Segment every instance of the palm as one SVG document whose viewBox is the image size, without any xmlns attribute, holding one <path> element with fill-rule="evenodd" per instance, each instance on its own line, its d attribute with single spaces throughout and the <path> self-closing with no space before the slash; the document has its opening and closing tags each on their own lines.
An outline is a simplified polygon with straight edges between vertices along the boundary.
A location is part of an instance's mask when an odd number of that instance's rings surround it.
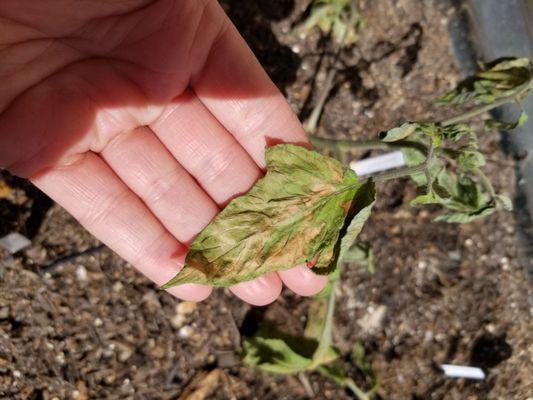
<svg viewBox="0 0 533 400">
<path fill-rule="evenodd" d="M 0 72 L 7 84 L 0 92 L 0 165 L 31 179 L 77 218 L 94 234 L 160 285 L 170 278 L 183 262 L 186 246 L 231 198 L 247 190 L 262 174 L 264 148 L 269 140 L 305 142 L 305 136 L 287 104 L 262 70 L 215 1 L 177 0 L 79 3 L 88 10 L 80 10 L 57 1 L 42 2 L 14 1 L 0 4 L 0 22 L 17 28 L 4 49 Z M 280 275 L 288 286 L 303 294 L 315 292 L 324 282 L 301 267 L 283 273 L 264 276 L 255 282 L 239 285 L 232 290 L 251 303 L 262 304 L 275 299 L 281 287 Z M 199 299 L 209 294 L 209 288 L 192 285 L 171 290 L 179 297 Z"/>
</svg>

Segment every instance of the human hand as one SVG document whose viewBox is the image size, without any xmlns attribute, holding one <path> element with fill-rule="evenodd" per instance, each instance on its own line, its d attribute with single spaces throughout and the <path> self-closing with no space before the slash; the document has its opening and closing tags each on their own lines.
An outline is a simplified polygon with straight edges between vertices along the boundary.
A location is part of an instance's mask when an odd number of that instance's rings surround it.
<svg viewBox="0 0 533 400">
<path fill-rule="evenodd" d="M 160 286 L 173 277 L 183 264 L 188 245 L 229 200 L 247 191 L 262 174 L 265 146 L 281 142 L 307 144 L 307 138 L 299 122 L 281 94 L 270 80 L 216 1 L 171 0 L 76 1 L 72 0 L 5 0 L 0 3 L 0 129 L 0 166 L 28 178 L 81 222 L 89 231 Z M 230 290 L 245 301 L 257 305 L 267 304 L 278 297 L 283 283 L 299 295 L 312 295 L 324 287 L 327 278 L 313 274 L 305 265 L 234 285 Z M 212 288 L 201 285 L 183 285 L 168 290 L 181 299 L 200 301 L 210 295 Z"/>
</svg>

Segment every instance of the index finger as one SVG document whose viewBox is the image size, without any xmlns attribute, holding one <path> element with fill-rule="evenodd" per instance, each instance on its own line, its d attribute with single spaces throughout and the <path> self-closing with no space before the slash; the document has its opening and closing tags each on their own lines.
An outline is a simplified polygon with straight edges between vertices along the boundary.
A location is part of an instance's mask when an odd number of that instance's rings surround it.
<svg viewBox="0 0 533 400">
<path fill-rule="evenodd" d="M 308 138 L 295 114 L 281 93 L 270 79 L 252 52 L 231 22 L 228 21 L 215 42 L 203 67 L 193 78 L 192 87 L 202 102 L 235 138 L 261 168 L 265 168 L 265 148 L 277 143 L 291 143 L 309 146 Z"/>
</svg>

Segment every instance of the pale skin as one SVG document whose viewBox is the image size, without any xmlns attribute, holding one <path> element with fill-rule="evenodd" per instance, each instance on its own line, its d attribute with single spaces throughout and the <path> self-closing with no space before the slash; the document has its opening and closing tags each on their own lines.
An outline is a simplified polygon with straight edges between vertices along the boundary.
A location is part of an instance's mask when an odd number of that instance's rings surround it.
<svg viewBox="0 0 533 400">
<path fill-rule="evenodd" d="M 264 148 L 281 142 L 308 145 L 307 138 L 298 119 L 215 0 L 2 0 L 0 7 L 0 166 L 29 179 L 73 215 L 84 227 L 158 285 L 165 283 L 183 267 L 187 246 L 230 199 L 247 191 L 264 172 Z M 308 267 L 301 265 L 233 286 L 230 290 L 244 301 L 256 305 L 266 305 L 278 297 L 283 285 L 301 295 L 313 295 L 324 287 L 327 278 L 314 274 Z M 201 301 L 210 295 L 212 288 L 204 285 L 181 285 L 168 290 L 179 299 Z"/>
</svg>

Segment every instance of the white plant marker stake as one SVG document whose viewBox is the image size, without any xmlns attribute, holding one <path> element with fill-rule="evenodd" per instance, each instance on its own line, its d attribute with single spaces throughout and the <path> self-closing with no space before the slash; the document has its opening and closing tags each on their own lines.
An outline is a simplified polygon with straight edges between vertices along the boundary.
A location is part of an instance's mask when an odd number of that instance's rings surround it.
<svg viewBox="0 0 533 400">
<path fill-rule="evenodd" d="M 485 379 L 486 376 L 483 370 L 477 367 L 463 366 L 459 365 L 443 364 L 439 366 L 443 369 L 445 375 L 449 377 L 456 378 L 475 379 L 480 380 Z"/>
<path fill-rule="evenodd" d="M 350 164 L 350 168 L 354 170 L 358 176 L 368 175 L 383 171 L 401 167 L 406 165 L 403 154 L 400 150 L 376 156 L 361 160 L 353 161 Z"/>
</svg>

